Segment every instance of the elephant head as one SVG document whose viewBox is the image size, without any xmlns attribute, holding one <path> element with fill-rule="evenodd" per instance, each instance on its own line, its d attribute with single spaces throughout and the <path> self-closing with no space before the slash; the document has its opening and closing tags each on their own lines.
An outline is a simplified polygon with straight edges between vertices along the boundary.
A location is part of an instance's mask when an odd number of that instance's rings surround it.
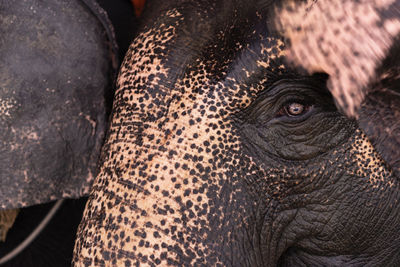
<svg viewBox="0 0 400 267">
<path fill-rule="evenodd" d="M 100 172 L 95 181 L 79 230 L 73 263 L 78 266 L 112 265 L 121 266 L 147 265 L 204 266 L 358 266 L 371 265 L 394 266 L 400 263 L 400 237 L 399 178 L 376 150 L 358 120 L 347 117 L 337 110 L 333 97 L 327 88 L 327 75 L 323 73 L 308 74 L 298 70 L 286 60 L 286 40 L 272 27 L 274 4 L 270 1 L 185 1 L 153 2 L 146 25 L 130 47 L 120 70 L 112 113 L 112 121 L 103 150 Z"/>
</svg>

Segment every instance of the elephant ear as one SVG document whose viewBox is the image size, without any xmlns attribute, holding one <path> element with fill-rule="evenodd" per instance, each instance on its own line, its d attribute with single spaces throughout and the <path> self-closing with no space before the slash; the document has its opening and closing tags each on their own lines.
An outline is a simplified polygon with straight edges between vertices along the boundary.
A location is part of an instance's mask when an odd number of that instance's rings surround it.
<svg viewBox="0 0 400 267">
<path fill-rule="evenodd" d="M 400 174 L 400 69 L 399 65 L 400 55 L 399 37 L 400 33 L 400 0 L 363 0 L 359 1 L 347 0 L 318 0 L 296 1 L 284 1 L 275 11 L 276 19 L 275 24 L 288 40 L 289 46 L 287 53 L 287 59 L 301 70 L 311 74 L 317 72 L 323 72 L 329 74 L 328 87 L 332 94 L 339 109 L 348 116 L 356 118 L 360 126 L 372 141 L 375 147 L 398 175 Z"/>
<path fill-rule="evenodd" d="M 76 198 L 88 193 L 97 171 L 97 164 L 107 122 L 106 96 L 112 88 L 112 84 L 117 65 L 115 60 L 117 49 L 114 39 L 112 26 L 108 21 L 106 14 L 93 0 L 73 0 L 69 1 L 35 0 L 27 1 L 9 0 L 0 2 L 0 158 L 0 209 L 19 208 L 62 198 Z"/>
</svg>

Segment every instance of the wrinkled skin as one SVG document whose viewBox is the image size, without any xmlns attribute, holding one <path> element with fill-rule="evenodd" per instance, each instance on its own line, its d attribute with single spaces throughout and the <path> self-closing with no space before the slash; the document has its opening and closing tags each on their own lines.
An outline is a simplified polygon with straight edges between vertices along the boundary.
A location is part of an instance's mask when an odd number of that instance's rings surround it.
<svg viewBox="0 0 400 267">
<path fill-rule="evenodd" d="M 160 8 L 156 19 L 136 38 L 126 56 L 119 76 L 111 124 L 103 151 L 101 170 L 94 184 L 78 234 L 73 263 L 78 266 L 112 265 L 125 266 L 143 265 L 208 266 L 395 266 L 400 264 L 399 180 L 375 149 L 356 120 L 350 119 L 338 112 L 332 96 L 326 86 L 327 76 L 323 74 L 305 75 L 295 70 L 285 58 L 285 45 L 281 37 L 270 28 L 272 6 L 268 3 L 207 1 L 176 1 L 167 8 Z"/>
</svg>

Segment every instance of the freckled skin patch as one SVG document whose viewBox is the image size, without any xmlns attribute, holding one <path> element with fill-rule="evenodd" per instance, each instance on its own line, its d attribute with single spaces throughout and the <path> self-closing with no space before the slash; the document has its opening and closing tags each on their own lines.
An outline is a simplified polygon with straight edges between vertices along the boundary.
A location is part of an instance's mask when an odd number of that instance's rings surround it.
<svg viewBox="0 0 400 267">
<path fill-rule="evenodd" d="M 357 175 L 364 176 L 369 178 L 370 183 L 376 185 L 377 188 L 384 188 L 387 186 L 382 186 L 379 182 L 388 182 L 390 187 L 393 185 L 392 181 L 386 181 L 384 178 L 391 175 L 390 171 L 383 161 L 379 154 L 377 154 L 374 148 L 365 135 L 366 134 L 362 134 L 360 139 L 353 146 L 353 153 L 357 155 L 359 167 L 357 171 Z"/>
<path fill-rule="evenodd" d="M 9 118 L 11 114 L 10 111 L 11 110 L 14 108 L 17 103 L 14 99 L 10 98 L 8 99 L 0 99 L 0 118 L 3 119 Z"/>
<path fill-rule="evenodd" d="M 399 218 L 396 204 L 399 197 L 399 182 L 377 154 L 355 122 L 338 113 L 321 77 L 301 76 L 285 64 L 285 46 L 280 36 L 268 31 L 267 19 L 252 4 L 220 6 L 217 1 L 206 4 L 202 2 L 178 5 L 159 15 L 153 25 L 143 30 L 130 47 L 120 72 L 113 110 L 113 116 L 103 153 L 100 173 L 96 179 L 78 233 L 73 259 L 75 266 L 273 266 L 282 263 L 291 266 L 302 264 L 338 265 L 395 264 L 399 262 L 398 240 Z M 310 107 L 310 112 L 299 118 L 276 115 L 290 101 L 298 101 Z"/>
</svg>

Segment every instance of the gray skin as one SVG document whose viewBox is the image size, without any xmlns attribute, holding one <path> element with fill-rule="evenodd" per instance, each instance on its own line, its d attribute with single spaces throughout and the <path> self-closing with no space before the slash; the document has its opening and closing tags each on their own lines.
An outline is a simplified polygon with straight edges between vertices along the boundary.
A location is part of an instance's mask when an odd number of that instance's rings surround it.
<svg viewBox="0 0 400 267">
<path fill-rule="evenodd" d="M 74 254 L 74 266 L 167 266 L 398 266 L 400 262 L 399 178 L 377 152 L 357 120 L 348 118 L 337 110 L 334 99 L 327 88 L 327 75 L 322 73 L 309 75 L 295 69 L 285 58 L 285 43 L 271 25 L 275 14 L 272 1 L 153 1 L 149 8 L 147 24 L 128 50 L 118 78 L 111 124 L 103 151 L 100 173 L 96 179 L 79 229 Z"/>
<path fill-rule="evenodd" d="M 33 0 L 26 1 L 14 0 L 0 1 L 0 210 L 25 207 L 65 198 L 77 198 L 88 194 L 92 183 L 98 171 L 97 164 L 105 134 L 110 105 L 106 99 L 111 94 L 113 82 L 117 67 L 116 56 L 117 50 L 112 26 L 105 13 L 94 0 L 53 1 Z"/>
</svg>

